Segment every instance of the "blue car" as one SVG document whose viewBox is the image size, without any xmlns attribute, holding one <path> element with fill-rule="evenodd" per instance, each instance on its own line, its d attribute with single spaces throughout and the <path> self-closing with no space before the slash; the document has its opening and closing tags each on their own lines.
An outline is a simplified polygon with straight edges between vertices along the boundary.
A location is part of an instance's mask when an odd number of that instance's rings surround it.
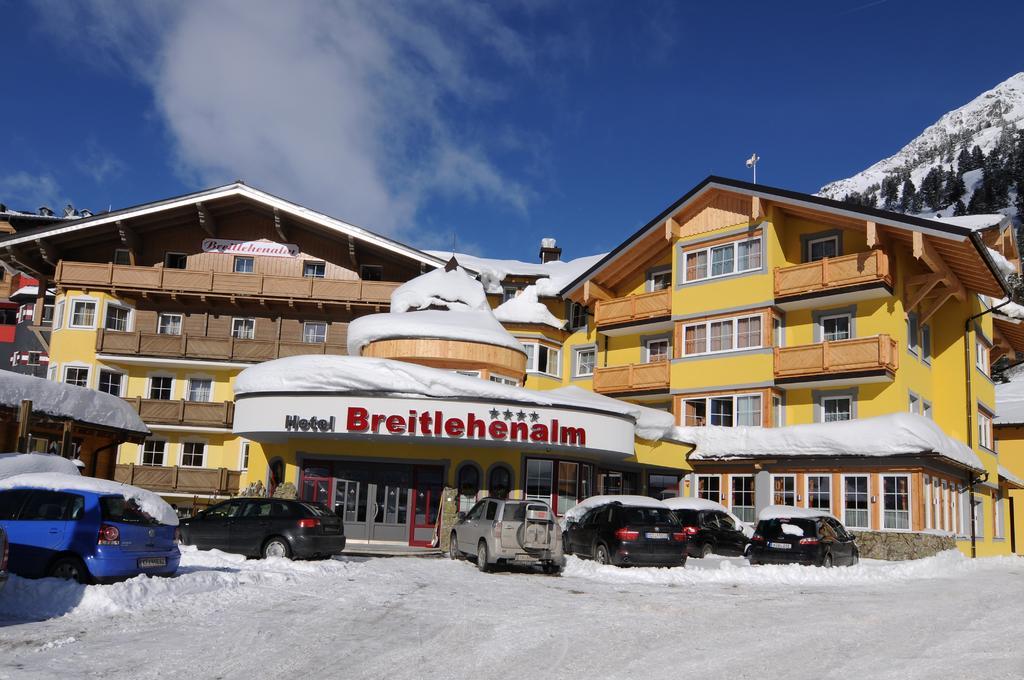
<svg viewBox="0 0 1024 680">
<path fill-rule="evenodd" d="M 176 539 L 176 527 L 162 524 L 139 509 L 134 502 L 119 495 L 81 490 L 62 491 L 33 488 L 17 488 L 0 491 L 0 526 L 5 529 L 9 543 L 8 571 L 28 578 L 53 577 L 75 580 L 82 583 L 117 581 L 143 574 L 169 576 L 176 572 L 181 558 Z"/>
</svg>

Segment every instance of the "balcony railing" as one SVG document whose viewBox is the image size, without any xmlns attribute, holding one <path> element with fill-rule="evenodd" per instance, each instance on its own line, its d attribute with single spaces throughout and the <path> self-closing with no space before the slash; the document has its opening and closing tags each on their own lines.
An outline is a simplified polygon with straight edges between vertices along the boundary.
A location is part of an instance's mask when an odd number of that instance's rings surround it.
<svg viewBox="0 0 1024 680">
<path fill-rule="evenodd" d="M 199 402 L 180 400 L 145 399 L 137 397 L 125 399 L 136 409 L 143 421 L 150 424 L 183 425 L 230 428 L 233 422 L 234 403 L 230 401 L 222 402 Z"/>
<path fill-rule="evenodd" d="M 239 493 L 241 473 L 223 468 L 199 468 L 148 466 L 138 466 L 134 464 L 117 464 L 115 470 L 114 481 L 144 488 L 155 492 L 203 495 L 235 495 Z"/>
<path fill-rule="evenodd" d="M 774 371 L 776 378 L 815 377 L 827 378 L 834 375 L 872 371 L 893 372 L 898 368 L 898 342 L 888 335 L 883 334 L 878 336 L 837 341 L 826 341 L 814 344 L 789 347 L 775 347 L 774 352 Z"/>
<path fill-rule="evenodd" d="M 815 262 L 774 269 L 774 291 L 777 298 L 814 293 L 873 283 L 885 283 L 892 286 L 889 257 L 884 251 L 876 250 L 832 258 L 824 258 Z"/>
<path fill-rule="evenodd" d="M 654 292 L 602 301 L 597 301 L 595 309 L 595 322 L 598 327 L 603 326 L 635 322 L 660 317 L 669 316 L 671 312 L 671 290 L 668 289 Z"/>
<path fill-rule="evenodd" d="M 57 285 L 66 288 L 110 288 L 144 292 L 249 297 L 285 300 L 305 300 L 320 302 L 389 304 L 391 293 L 401 284 L 396 282 L 349 280 L 194 270 L 65 261 L 60 261 L 56 270 L 55 281 Z"/>
<path fill-rule="evenodd" d="M 644 392 L 664 390 L 668 390 L 670 379 L 670 362 L 666 361 L 599 368 L 594 370 L 593 386 L 595 391 L 599 393 L 611 393 Z"/>
<path fill-rule="evenodd" d="M 137 332 L 122 332 L 99 329 L 97 333 L 96 352 L 104 354 L 250 362 L 257 362 L 297 355 L 320 354 L 348 354 L 345 345 L 272 340 L 248 340 L 187 334 L 171 335 Z"/>
</svg>

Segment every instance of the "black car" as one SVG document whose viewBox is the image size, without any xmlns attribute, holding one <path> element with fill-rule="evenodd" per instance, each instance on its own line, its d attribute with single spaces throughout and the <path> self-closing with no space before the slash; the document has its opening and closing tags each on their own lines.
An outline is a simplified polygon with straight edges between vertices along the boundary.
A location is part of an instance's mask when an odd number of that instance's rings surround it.
<svg viewBox="0 0 1024 680">
<path fill-rule="evenodd" d="M 317 503 L 282 499 L 245 498 L 232 500 L 213 506 L 192 518 L 180 521 L 181 542 L 203 549 L 215 549 L 252 556 L 273 557 L 325 557 L 342 552 L 346 543 L 343 521 L 325 506 Z"/>
<path fill-rule="evenodd" d="M 671 510 L 683 527 L 683 531 L 687 534 L 687 551 L 690 556 L 700 558 L 715 554 L 727 556 L 740 556 L 745 554 L 749 540 L 733 518 L 724 512 L 713 510 L 683 509 Z"/>
<path fill-rule="evenodd" d="M 569 523 L 564 533 L 563 540 L 565 552 L 579 556 L 591 558 L 602 564 L 613 564 L 619 566 L 643 565 L 652 566 L 683 566 L 686 560 L 686 536 L 676 518 L 669 509 L 628 505 L 617 501 L 590 509 L 577 520 Z"/>
<path fill-rule="evenodd" d="M 791 563 L 829 567 L 836 565 L 851 566 L 859 562 L 859 553 L 854 538 L 838 520 L 830 516 L 808 517 L 785 517 L 781 516 L 759 521 L 753 536 L 748 557 L 750 564 L 754 565 L 770 563 L 777 564 Z"/>
</svg>

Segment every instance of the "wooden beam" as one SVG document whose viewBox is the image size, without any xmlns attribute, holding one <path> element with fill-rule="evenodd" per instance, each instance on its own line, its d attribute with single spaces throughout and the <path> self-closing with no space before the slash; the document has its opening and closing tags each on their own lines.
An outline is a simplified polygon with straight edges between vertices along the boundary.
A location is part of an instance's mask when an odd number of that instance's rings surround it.
<svg viewBox="0 0 1024 680">
<path fill-rule="evenodd" d="M 583 292 L 583 296 L 584 304 L 588 304 L 594 300 L 609 300 L 614 297 L 611 293 L 592 280 L 587 280 L 584 285 Z"/>
<path fill-rule="evenodd" d="M 681 236 L 681 231 L 679 223 L 672 217 L 666 218 L 665 227 L 665 239 L 670 241 L 675 237 Z"/>
<path fill-rule="evenodd" d="M 932 316 L 951 298 L 956 295 L 956 291 L 950 288 L 942 288 L 939 292 L 933 304 L 924 312 L 920 316 L 919 325 L 923 325 L 927 323 Z"/>
<path fill-rule="evenodd" d="M 122 220 L 117 220 L 115 224 L 120 239 L 123 245 L 128 249 L 132 266 L 136 265 L 141 251 L 141 247 L 137 233 L 134 230 L 130 225 Z"/>
<path fill-rule="evenodd" d="M 279 208 L 275 207 L 273 209 L 273 217 L 275 230 L 279 237 L 284 241 L 288 241 L 287 228 L 281 215 Z"/>
<path fill-rule="evenodd" d="M 35 254 L 27 252 L 19 246 L 6 246 L 6 260 L 10 262 L 15 268 L 32 275 L 36 278 L 40 278 L 48 276 L 43 270 L 44 261 Z"/>
<path fill-rule="evenodd" d="M 763 218 L 765 215 L 765 211 L 760 196 L 752 196 L 751 213 L 750 217 L 751 221 L 757 220 Z"/>
<path fill-rule="evenodd" d="M 202 202 L 197 202 L 196 204 L 198 215 L 199 223 L 202 229 L 211 237 L 217 237 L 217 225 L 212 215 L 209 211 L 206 205 Z"/>
<path fill-rule="evenodd" d="M 908 295 L 907 311 L 913 311 L 931 292 L 933 288 L 944 280 L 942 274 L 929 274 L 922 277 L 914 277 L 908 283 L 908 285 L 914 285 L 918 282 L 914 280 L 922 278 L 926 280 L 920 282 L 922 284 L 920 289 L 912 296 Z"/>
<path fill-rule="evenodd" d="M 935 250 L 932 244 L 922 233 L 915 231 L 912 235 L 912 244 L 913 256 L 921 261 L 934 272 L 943 275 L 944 279 L 943 284 L 952 291 L 954 297 L 962 302 L 967 298 L 966 289 L 942 258 Z"/>
<path fill-rule="evenodd" d="M 44 239 L 38 238 L 35 241 L 41 257 L 44 261 L 54 267 L 56 267 L 61 257 L 60 250 L 52 243 L 47 243 Z"/>
</svg>

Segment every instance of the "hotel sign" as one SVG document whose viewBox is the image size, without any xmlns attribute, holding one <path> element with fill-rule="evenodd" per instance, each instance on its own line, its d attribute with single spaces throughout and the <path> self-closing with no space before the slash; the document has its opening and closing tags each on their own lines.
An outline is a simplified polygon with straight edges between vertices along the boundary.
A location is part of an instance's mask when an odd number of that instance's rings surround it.
<svg viewBox="0 0 1024 680">
<path fill-rule="evenodd" d="M 247 241 L 213 238 L 207 238 L 202 241 L 202 251 L 206 252 L 237 255 L 247 255 L 273 257 L 297 257 L 300 253 L 299 247 L 294 244 L 283 244 L 265 240 Z"/>
</svg>

